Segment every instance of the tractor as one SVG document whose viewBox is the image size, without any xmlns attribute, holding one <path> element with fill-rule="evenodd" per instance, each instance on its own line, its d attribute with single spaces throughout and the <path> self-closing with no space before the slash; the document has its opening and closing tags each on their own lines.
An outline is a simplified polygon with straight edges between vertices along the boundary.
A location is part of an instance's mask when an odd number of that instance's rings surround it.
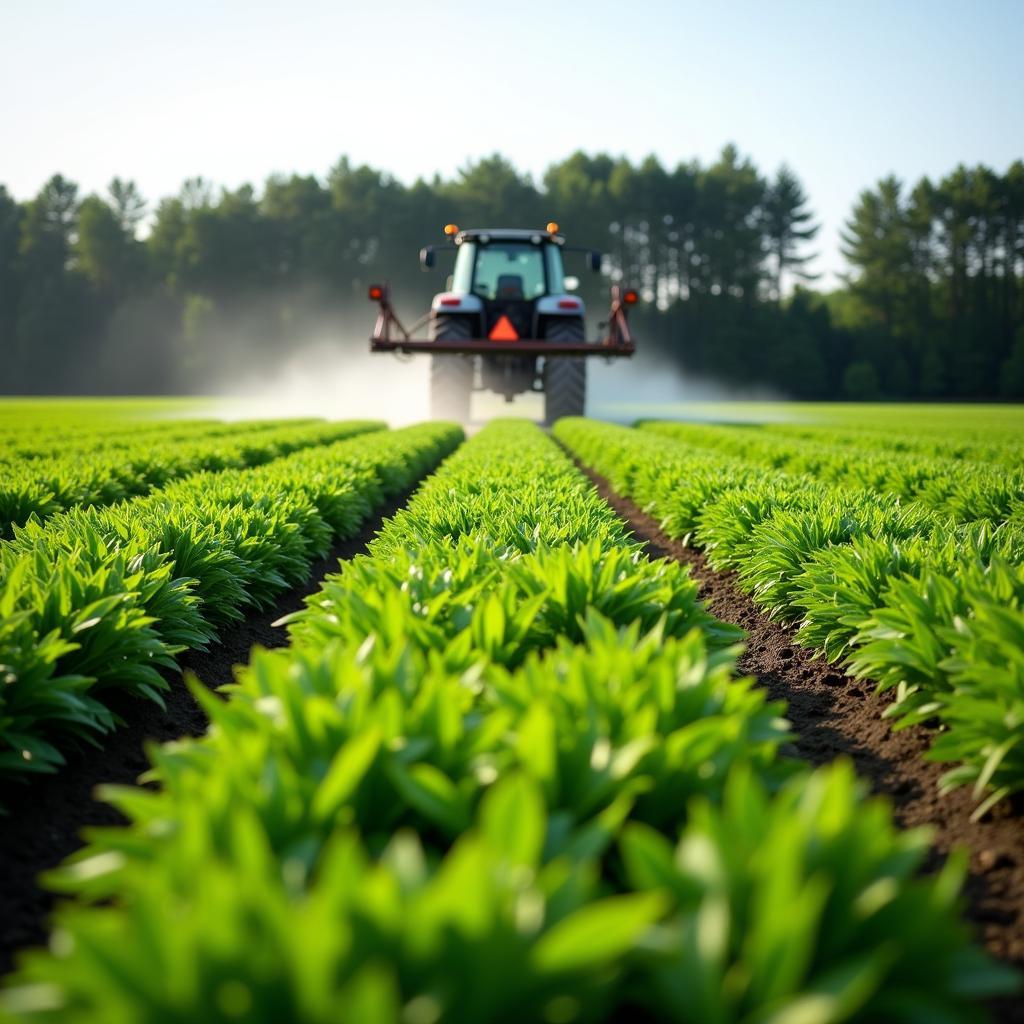
<svg viewBox="0 0 1024 1024">
<path fill-rule="evenodd" d="M 432 417 L 469 422 L 471 392 L 484 389 L 500 394 L 510 403 L 516 395 L 536 390 L 544 394 L 544 421 L 549 424 L 561 417 L 584 414 L 587 356 L 619 357 L 632 355 L 635 350 L 627 319 L 627 308 L 638 300 L 636 291 L 613 285 L 610 310 L 601 340 L 587 343 L 584 326 L 584 302 L 571 292 L 579 281 L 565 276 L 563 252 L 583 253 L 592 271 L 600 271 L 601 253 L 567 246 L 556 222 L 542 230 L 506 229 L 461 230 L 454 224 L 445 225 L 446 244 L 424 246 L 419 255 L 423 270 L 434 268 L 439 252 L 455 251 L 454 267 L 447 290 L 435 295 L 428 313 L 406 330 L 393 310 L 388 284 L 369 286 L 369 298 L 380 305 L 371 341 L 371 352 L 430 353 L 430 407 Z M 419 340 L 413 335 L 425 325 L 428 337 Z"/>
</svg>

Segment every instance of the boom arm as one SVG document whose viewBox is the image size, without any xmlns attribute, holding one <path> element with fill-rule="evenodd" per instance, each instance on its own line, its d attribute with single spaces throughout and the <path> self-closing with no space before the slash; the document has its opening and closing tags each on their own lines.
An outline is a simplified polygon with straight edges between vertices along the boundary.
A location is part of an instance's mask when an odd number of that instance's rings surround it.
<svg viewBox="0 0 1024 1024">
<path fill-rule="evenodd" d="M 539 339 L 519 339 L 507 342 L 481 338 L 444 341 L 417 339 L 412 336 L 431 318 L 429 313 L 406 330 L 395 313 L 390 301 L 389 285 L 370 285 L 368 298 L 379 303 L 379 312 L 370 342 L 371 352 L 420 352 L 501 355 L 565 355 L 617 357 L 634 355 L 635 347 L 627 319 L 627 308 L 638 300 L 636 291 L 612 285 L 609 316 L 605 324 L 606 334 L 595 343 L 546 341 Z"/>
</svg>

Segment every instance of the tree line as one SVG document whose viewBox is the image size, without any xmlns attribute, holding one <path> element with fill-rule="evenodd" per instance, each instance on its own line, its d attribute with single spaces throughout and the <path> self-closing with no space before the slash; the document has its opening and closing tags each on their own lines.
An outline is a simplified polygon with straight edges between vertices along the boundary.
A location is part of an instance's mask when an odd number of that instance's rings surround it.
<svg viewBox="0 0 1024 1024">
<path fill-rule="evenodd" d="M 645 300 L 634 316 L 644 349 L 689 371 L 735 384 L 766 385 L 795 398 L 1024 398 L 1024 164 L 1016 161 L 1003 175 L 986 167 L 959 167 L 936 184 L 925 178 L 910 188 L 890 177 L 861 193 L 842 234 L 849 271 L 842 288 L 818 293 L 807 269 L 818 228 L 804 186 L 787 166 L 767 176 L 731 145 L 714 161 L 665 167 L 652 157 L 641 162 L 577 152 L 533 180 L 498 155 L 473 163 L 454 176 L 403 184 L 380 170 L 341 159 L 326 176 L 274 176 L 257 188 L 219 189 L 198 177 L 151 207 L 134 183 L 115 178 L 105 193 L 82 196 L 76 184 L 57 174 L 31 200 L 20 202 L 0 185 L 0 393 L 198 393 L 249 363 L 285 355 L 312 340 L 364 345 L 373 316 L 364 296 L 369 282 L 389 278 L 401 312 L 413 320 L 444 283 L 444 262 L 433 275 L 420 272 L 416 252 L 446 224 L 534 226 L 555 218 L 571 241 L 606 253 L 600 278 L 567 260 L 593 313 L 606 302 L 609 278 L 637 286 Z"/>
</svg>

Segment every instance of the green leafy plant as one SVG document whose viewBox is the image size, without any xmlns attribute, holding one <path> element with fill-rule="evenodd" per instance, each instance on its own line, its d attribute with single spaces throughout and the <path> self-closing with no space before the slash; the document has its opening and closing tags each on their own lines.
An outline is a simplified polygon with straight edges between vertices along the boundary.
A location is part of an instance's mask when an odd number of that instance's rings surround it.
<svg viewBox="0 0 1024 1024">
<path fill-rule="evenodd" d="M 956 897 L 966 867 L 963 857 L 950 858 L 937 876 L 919 877 L 929 846 L 927 831 L 897 831 L 883 802 L 866 800 L 849 764 L 839 763 L 831 768 L 795 778 L 777 795 L 770 798 L 750 771 L 733 773 L 720 806 L 703 800 L 695 805 L 677 846 L 643 825 L 627 825 L 622 843 L 626 872 L 635 890 L 673 893 L 673 908 L 666 923 L 644 943 L 637 997 L 657 1018 L 699 1022 L 778 1021 L 977 1021 L 976 997 L 982 992 L 1012 992 L 1018 983 L 1011 969 L 993 964 L 966 943 L 965 927 L 955 920 Z"/>
</svg>

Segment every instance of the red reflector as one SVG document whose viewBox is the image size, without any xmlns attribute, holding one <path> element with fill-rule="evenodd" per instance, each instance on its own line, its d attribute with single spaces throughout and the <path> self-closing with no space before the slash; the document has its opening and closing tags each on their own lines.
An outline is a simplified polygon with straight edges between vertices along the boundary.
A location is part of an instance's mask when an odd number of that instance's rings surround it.
<svg viewBox="0 0 1024 1024">
<path fill-rule="evenodd" d="M 506 315 L 502 315 L 496 323 L 489 334 L 489 339 L 497 341 L 511 341 L 518 340 L 519 336 L 514 326 Z"/>
<path fill-rule="evenodd" d="M 461 305 L 461 299 L 457 298 L 442 298 L 440 301 L 440 305 L 448 307 L 456 307 Z"/>
<path fill-rule="evenodd" d="M 634 290 L 630 289 L 625 292 L 623 296 L 623 302 L 630 305 L 635 304 L 639 299 L 638 293 Z"/>
<path fill-rule="evenodd" d="M 368 290 L 369 300 L 378 301 L 383 297 L 383 288 L 378 285 L 371 285 Z"/>
<path fill-rule="evenodd" d="M 576 309 L 580 308 L 579 301 L 574 299 L 563 299 L 558 301 L 558 308 L 563 309 Z"/>
</svg>

